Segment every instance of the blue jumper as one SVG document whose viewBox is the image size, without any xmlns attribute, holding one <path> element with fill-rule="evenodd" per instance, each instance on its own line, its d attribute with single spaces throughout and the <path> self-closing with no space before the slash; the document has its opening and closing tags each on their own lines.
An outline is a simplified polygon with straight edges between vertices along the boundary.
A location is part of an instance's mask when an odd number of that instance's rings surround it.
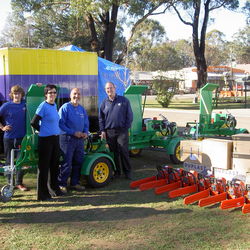
<svg viewBox="0 0 250 250">
<path fill-rule="evenodd" d="M 116 95 L 114 100 L 112 101 L 108 98 L 106 98 L 103 102 L 100 107 L 99 118 L 99 125 L 100 131 L 104 131 L 108 129 L 130 128 L 133 120 L 133 113 L 130 104 L 129 100 L 126 97 L 122 96 Z"/>
<path fill-rule="evenodd" d="M 89 127 L 89 123 L 88 116 L 86 111 L 81 105 L 75 106 L 74 106 L 69 102 L 62 105 L 62 106 L 59 110 L 59 117 L 60 115 L 59 125 L 62 132 L 60 133 L 70 135 L 74 135 L 75 132 L 81 132 L 88 133 Z"/>
<path fill-rule="evenodd" d="M 4 123 L 5 125 L 9 125 L 13 128 L 9 131 L 5 131 L 4 134 L 4 138 L 13 139 L 18 138 L 22 138 L 25 136 L 26 130 L 26 120 L 25 122 L 26 116 L 26 105 L 24 101 L 18 104 L 11 101 L 10 102 L 4 103 L 0 108 L 0 116 L 4 119 Z"/>
</svg>

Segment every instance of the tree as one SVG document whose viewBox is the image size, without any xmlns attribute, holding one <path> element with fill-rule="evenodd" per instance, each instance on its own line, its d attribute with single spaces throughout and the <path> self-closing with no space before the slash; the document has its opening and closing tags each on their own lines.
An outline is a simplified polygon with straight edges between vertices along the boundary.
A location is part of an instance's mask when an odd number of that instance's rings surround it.
<svg viewBox="0 0 250 250">
<path fill-rule="evenodd" d="M 243 11 L 246 15 L 247 17 L 246 22 L 249 26 L 250 22 L 250 1 L 248 0 L 247 0 L 244 7 L 243 6 Z"/>
<path fill-rule="evenodd" d="M 66 10 L 75 15 L 80 19 L 85 21 L 89 30 L 90 38 L 89 44 L 90 44 L 92 50 L 97 52 L 102 57 L 111 61 L 113 61 L 113 53 L 118 21 L 118 11 L 123 9 L 134 23 L 131 32 L 131 39 L 136 29 L 136 27 L 162 5 L 169 1 L 159 0 L 148 1 L 146 0 L 81 0 L 66 0 L 62 1 L 54 0 L 11 0 L 13 7 L 18 7 L 26 12 L 35 13 L 39 12 L 43 9 L 60 8 L 63 13 Z M 129 46 L 130 40 L 129 38 L 127 45 L 126 43 L 122 52 L 118 55 L 117 62 L 120 63 L 123 59 L 127 52 L 127 47 Z"/>
<path fill-rule="evenodd" d="M 227 44 L 224 38 L 225 36 L 223 33 L 217 30 L 212 30 L 206 34 L 206 48 L 205 53 L 206 61 L 208 66 L 222 65 L 227 63 L 229 58 L 228 53 L 228 52 L 226 49 L 226 44 Z"/>
<path fill-rule="evenodd" d="M 159 71 L 157 70 L 163 71 L 174 70 L 182 68 L 183 66 L 181 63 L 181 57 L 171 43 L 166 42 L 160 45 L 154 47 L 144 53 L 142 59 L 140 56 L 137 58 L 138 64 L 141 68 L 141 70 L 148 71 Z"/>
<path fill-rule="evenodd" d="M 180 2 L 178 1 L 171 4 L 171 5 L 174 10 L 177 14 L 179 18 L 184 24 L 192 27 L 192 35 L 193 47 L 196 63 L 198 80 L 197 84 L 197 88 L 201 87 L 206 84 L 207 78 L 207 65 L 205 57 L 205 42 L 207 26 L 208 25 L 210 12 L 216 9 L 222 8 L 226 8 L 232 10 L 238 8 L 239 2 L 238 0 L 219 0 L 215 1 L 209 0 L 187 0 Z M 191 18 L 187 19 L 187 14 Z"/>
<path fill-rule="evenodd" d="M 150 19 L 146 19 L 142 24 L 138 25 L 138 26 L 132 38 L 129 50 L 128 57 L 129 64 L 128 65 L 131 69 L 138 70 L 151 70 L 147 66 L 152 64 L 151 61 L 152 56 L 149 56 L 153 54 L 152 49 L 155 47 L 159 46 L 165 37 L 165 31 L 163 26 L 157 21 Z"/>
<path fill-rule="evenodd" d="M 30 38 L 32 31 L 31 33 L 30 27 L 31 27 L 29 22 L 27 22 L 23 15 L 17 10 L 12 13 L 9 13 L 8 18 L 9 21 L 5 26 L 1 34 L 0 42 L 1 46 L 6 47 L 30 47 L 31 43 Z"/>
<path fill-rule="evenodd" d="M 194 54 L 192 48 L 192 42 L 187 40 L 182 39 L 180 40 L 179 40 L 171 42 L 172 46 L 174 46 L 174 47 L 177 52 L 179 56 L 181 61 L 180 64 L 180 68 L 187 67 L 192 67 L 195 65 L 195 61 Z"/>
<path fill-rule="evenodd" d="M 16 5 L 12 7 L 14 13 L 9 17 L 9 21 L 1 35 L 1 43 L 3 46 L 22 47 L 57 48 L 70 43 L 81 47 L 87 50 L 89 50 L 88 44 L 85 42 L 89 40 L 90 36 L 84 21 L 78 19 L 77 16 L 67 10 L 63 10 L 56 8 L 52 8 L 42 9 L 36 12 L 32 12 L 32 15 L 24 15 L 23 9 Z"/>
<path fill-rule="evenodd" d="M 250 45 L 249 47 L 250 39 L 250 27 L 248 24 L 247 26 L 238 32 L 234 34 L 233 39 L 234 37 L 233 42 L 228 43 L 228 50 L 232 58 L 236 60 L 238 64 L 239 63 L 244 64 L 249 64 L 250 62 Z"/>
</svg>

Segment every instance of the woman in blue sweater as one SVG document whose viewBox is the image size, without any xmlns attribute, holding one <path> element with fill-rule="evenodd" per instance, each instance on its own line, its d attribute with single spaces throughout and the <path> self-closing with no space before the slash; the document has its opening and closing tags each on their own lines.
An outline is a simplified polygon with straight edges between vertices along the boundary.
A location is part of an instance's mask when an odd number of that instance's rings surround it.
<svg viewBox="0 0 250 250">
<path fill-rule="evenodd" d="M 50 200 L 52 196 L 59 196 L 64 194 L 60 190 L 57 179 L 58 177 L 59 160 L 60 156 L 59 139 L 60 130 L 59 125 L 59 116 L 57 110 L 57 106 L 55 102 L 57 95 L 57 90 L 55 85 L 47 85 L 44 90 L 45 100 L 37 107 L 36 113 L 31 122 L 31 124 L 35 129 L 39 131 L 38 144 L 38 154 L 39 158 L 38 167 L 38 176 L 37 199 L 40 201 Z M 50 172 L 50 183 L 48 183 L 48 176 Z"/>
<path fill-rule="evenodd" d="M 6 159 L 6 165 L 10 165 L 11 159 L 11 150 L 20 146 L 23 138 L 26 132 L 26 106 L 25 102 L 23 98 L 25 94 L 23 89 L 18 85 L 13 85 L 9 95 L 12 101 L 3 104 L 0 109 L 0 116 L 3 120 L 3 124 L 0 122 L 0 129 L 4 132 L 4 136 L 3 140 L 4 144 L 4 151 Z M 28 189 L 23 183 L 23 171 L 19 169 L 16 173 L 16 188 L 22 191 L 27 191 Z M 8 183 L 10 183 L 10 175 L 8 175 Z"/>
</svg>

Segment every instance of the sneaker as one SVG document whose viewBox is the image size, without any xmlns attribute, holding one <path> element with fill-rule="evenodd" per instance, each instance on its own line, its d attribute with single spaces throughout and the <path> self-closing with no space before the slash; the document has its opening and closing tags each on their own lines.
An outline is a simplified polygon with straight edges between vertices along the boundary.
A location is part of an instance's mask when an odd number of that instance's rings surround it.
<svg viewBox="0 0 250 250">
<path fill-rule="evenodd" d="M 21 184 L 19 185 L 17 185 L 16 188 L 22 191 L 28 191 L 29 190 L 25 185 Z"/>
<path fill-rule="evenodd" d="M 60 188 L 60 190 L 63 194 L 67 194 L 67 188 L 63 186 L 58 187 Z"/>
<path fill-rule="evenodd" d="M 69 187 L 73 190 L 78 191 L 84 191 L 85 190 L 85 186 L 82 186 L 78 184 L 77 185 L 71 186 Z"/>
</svg>

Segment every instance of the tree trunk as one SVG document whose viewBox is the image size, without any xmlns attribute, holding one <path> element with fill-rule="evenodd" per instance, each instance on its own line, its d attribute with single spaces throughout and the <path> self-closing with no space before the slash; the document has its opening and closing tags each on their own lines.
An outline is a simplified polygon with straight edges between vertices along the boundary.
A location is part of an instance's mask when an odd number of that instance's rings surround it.
<svg viewBox="0 0 250 250">
<path fill-rule="evenodd" d="M 100 49 L 100 46 L 95 27 L 95 22 L 91 14 L 90 14 L 86 16 L 86 21 L 88 25 L 91 35 L 91 47 L 92 51 L 96 52 L 98 53 Z"/>
<path fill-rule="evenodd" d="M 197 69 L 197 80 L 198 78 L 197 85 L 197 89 L 199 89 L 207 83 L 207 65 L 205 57 L 205 41 L 206 35 L 207 25 L 209 14 L 209 8 L 210 0 L 207 0 L 204 11 L 204 20 L 203 20 L 201 32 L 200 39 L 198 34 L 199 32 L 198 28 L 199 24 L 199 20 L 201 4 L 201 1 L 197 1 L 194 5 L 195 10 L 194 14 L 193 25 L 192 24 L 193 30 L 193 35 L 192 33 L 193 41 L 193 46 L 196 63 Z"/>
<path fill-rule="evenodd" d="M 102 45 L 103 54 L 102 57 L 110 61 L 114 60 L 113 59 L 113 50 L 115 33 L 117 22 L 117 18 L 119 6 L 117 2 L 112 5 L 111 15 L 111 17 L 109 12 L 108 11 L 105 15 L 105 19 L 103 19 L 104 35 Z"/>
</svg>

